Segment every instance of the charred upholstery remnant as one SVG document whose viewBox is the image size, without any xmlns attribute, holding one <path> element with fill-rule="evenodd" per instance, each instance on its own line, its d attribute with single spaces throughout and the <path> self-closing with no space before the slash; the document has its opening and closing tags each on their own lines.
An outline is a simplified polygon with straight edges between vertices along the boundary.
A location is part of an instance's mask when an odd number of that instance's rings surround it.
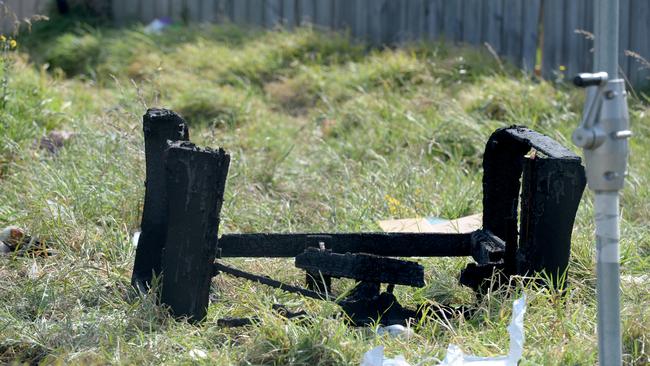
<svg viewBox="0 0 650 366">
<path fill-rule="evenodd" d="M 586 184 L 585 172 L 580 157 L 549 137 L 521 126 L 512 126 L 499 129 L 492 134 L 486 145 L 483 163 L 484 172 L 483 181 L 483 229 L 489 231 L 506 242 L 505 271 L 509 274 L 531 274 L 535 272 L 543 272 L 553 280 L 553 285 L 557 287 L 568 266 L 572 230 L 578 206 Z M 520 225 L 517 236 L 517 221 Z M 520 196 L 521 208 L 518 214 Z"/>
</svg>

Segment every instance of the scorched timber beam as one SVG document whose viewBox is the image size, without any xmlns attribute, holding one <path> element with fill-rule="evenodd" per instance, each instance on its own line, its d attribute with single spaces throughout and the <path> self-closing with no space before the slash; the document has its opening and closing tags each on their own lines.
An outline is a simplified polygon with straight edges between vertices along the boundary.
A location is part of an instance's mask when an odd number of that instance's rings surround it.
<svg viewBox="0 0 650 366">
<path fill-rule="evenodd" d="M 307 247 L 323 247 L 335 253 L 366 253 L 380 256 L 399 257 L 447 257 L 472 256 L 472 233 L 453 234 L 431 233 L 351 233 L 329 234 L 287 234 L 257 233 L 255 234 L 225 234 L 219 240 L 220 254 L 221 258 L 232 257 L 294 257 L 304 252 Z"/>
</svg>

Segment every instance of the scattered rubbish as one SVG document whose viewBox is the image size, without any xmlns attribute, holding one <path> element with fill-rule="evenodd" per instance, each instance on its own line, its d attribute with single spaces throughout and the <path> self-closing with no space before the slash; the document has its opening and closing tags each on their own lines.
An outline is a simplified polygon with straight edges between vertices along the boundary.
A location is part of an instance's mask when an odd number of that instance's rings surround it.
<svg viewBox="0 0 650 366">
<path fill-rule="evenodd" d="M 162 33 L 163 30 L 168 27 L 173 23 L 172 19 L 168 17 L 163 17 L 161 18 L 157 18 L 155 19 L 144 28 L 144 32 L 150 34 L 158 34 Z"/>
<path fill-rule="evenodd" d="M 0 231 L 0 255 L 4 254 L 5 255 L 12 253 L 23 256 L 27 255 L 34 256 L 50 256 L 54 254 L 54 251 L 47 247 L 44 242 L 37 239 L 26 234 L 24 230 L 15 226 L 8 226 Z"/>
<path fill-rule="evenodd" d="M 65 144 L 69 140 L 77 134 L 67 131 L 51 131 L 44 137 L 37 141 L 38 148 L 47 151 L 52 154 L 56 154 Z"/>
<path fill-rule="evenodd" d="M 394 293 L 396 286 L 425 287 L 423 266 L 416 260 L 407 261 L 403 257 L 469 257 L 473 258 L 460 273 L 460 283 L 477 291 L 484 291 L 501 283 L 509 283 L 508 277 L 519 274 L 564 273 L 568 265 L 571 235 L 576 213 L 586 182 L 580 158 L 551 138 L 522 126 L 513 126 L 497 129 L 486 142 L 483 163 L 483 214 L 446 222 L 430 219 L 425 221 L 432 232 L 274 233 L 237 233 L 218 235 L 219 224 L 230 157 L 223 149 L 200 148 L 190 142 L 188 124 L 172 110 L 149 109 L 143 117 L 146 166 L 145 194 L 141 228 L 132 274 L 132 285 L 141 292 L 148 292 L 155 276 L 161 276 L 160 301 L 169 307 L 173 315 L 197 322 L 205 321 L 210 298 L 210 283 L 214 276 L 225 274 L 303 296 L 337 303 L 349 325 L 364 326 L 375 324 L 408 326 L 416 319 L 466 313 L 468 309 L 451 307 L 447 304 L 422 304 L 416 308 L 402 307 Z M 290 285 L 261 274 L 251 273 L 226 264 L 227 258 L 293 258 L 296 267 L 305 271 L 306 287 Z M 331 292 L 332 279 L 345 278 L 357 280 L 356 286 L 343 297 Z M 505 281 L 490 281 L 497 272 Z M 532 149 L 538 152 L 534 157 L 527 153 Z M 562 281 L 549 281 L 559 287 Z"/>
<path fill-rule="evenodd" d="M 625 275 L 621 276 L 621 282 L 626 284 L 635 285 L 642 285 L 648 283 L 650 280 L 650 276 L 645 274 L 643 275 L 634 276 L 632 275 Z"/>
<path fill-rule="evenodd" d="M 191 359 L 195 361 L 207 359 L 208 357 L 206 351 L 199 349 L 193 349 L 189 351 L 189 355 Z"/>
<path fill-rule="evenodd" d="M 74 215 L 64 206 L 52 200 L 46 200 L 47 207 L 43 208 L 43 212 L 46 216 L 51 218 L 55 220 L 59 220 L 66 219 L 74 220 Z"/>
<path fill-rule="evenodd" d="M 135 231 L 132 237 L 132 244 L 134 248 L 137 248 L 138 243 L 141 233 L 141 231 Z"/>
<path fill-rule="evenodd" d="M 447 353 L 445 359 L 437 366 L 516 366 L 523 355 L 524 335 L 524 329 L 523 325 L 526 308 L 526 294 L 513 302 L 513 312 L 511 321 L 508 327 L 508 331 L 510 338 L 510 349 L 508 355 L 504 356 L 490 357 L 481 357 L 470 355 L 465 355 L 462 351 L 459 346 L 450 344 L 447 349 Z M 384 357 L 384 346 L 378 346 L 365 353 L 360 366 L 410 366 L 410 364 L 400 355 L 391 360 Z M 395 331 L 400 327 L 394 327 Z"/>
<path fill-rule="evenodd" d="M 412 329 L 399 324 L 395 324 L 388 326 L 379 326 L 376 333 L 380 336 L 387 334 L 393 337 L 402 337 L 407 339 L 411 337 L 414 333 Z"/>
<path fill-rule="evenodd" d="M 377 222 L 384 232 L 405 232 L 428 233 L 468 233 L 480 229 L 482 225 L 482 214 L 476 214 L 464 217 L 458 219 L 450 220 L 435 217 L 417 218 L 407 219 L 385 220 Z"/>
<path fill-rule="evenodd" d="M 508 355 L 496 357 L 481 357 L 469 355 L 465 355 L 457 345 L 450 344 L 447 350 L 447 354 L 443 362 L 437 366 L 516 366 L 521 358 L 523 353 L 524 338 L 524 329 L 523 325 L 526 308 L 526 298 L 525 294 L 521 297 L 513 302 L 513 312 L 510 324 L 508 327 L 508 331 L 510 338 L 510 349 Z"/>
<path fill-rule="evenodd" d="M 384 358 L 384 346 L 378 346 L 365 353 L 365 354 L 361 363 L 361 366 L 410 366 L 410 365 L 401 354 L 392 359 Z"/>
</svg>

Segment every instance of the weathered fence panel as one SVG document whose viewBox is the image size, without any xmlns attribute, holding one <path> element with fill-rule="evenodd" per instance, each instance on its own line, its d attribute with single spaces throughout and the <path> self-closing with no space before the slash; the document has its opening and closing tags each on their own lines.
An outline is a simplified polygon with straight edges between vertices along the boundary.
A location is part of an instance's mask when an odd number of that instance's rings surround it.
<svg viewBox="0 0 650 366">
<path fill-rule="evenodd" d="M 0 5 L 4 5 L 6 9 L 0 9 L 0 33 L 9 34 L 13 33 L 16 28 L 16 21 L 21 21 L 27 18 L 29 18 L 37 14 L 44 14 L 47 9 L 48 2 L 43 0 L 6 0 L 0 1 Z"/>
<path fill-rule="evenodd" d="M 119 25 L 132 21 L 149 22 L 155 18 L 171 17 L 177 20 L 203 22 L 225 22 L 271 28 L 279 25 L 289 28 L 310 23 L 320 28 L 346 30 L 356 38 L 366 40 L 375 45 L 391 44 L 422 39 L 464 43 L 481 46 L 486 43 L 500 56 L 529 72 L 540 66 L 544 78 L 567 78 L 578 72 L 591 71 L 593 54 L 594 0 L 327 0 L 111 0 L 113 17 Z M 620 0 L 620 69 L 633 85 L 650 85 L 650 68 L 646 60 L 650 60 L 650 0 Z M 19 19 L 44 12 L 48 0 L 5 0 L 4 2 Z M 14 19 L 6 16 L 0 19 L 0 31 L 10 33 Z M 538 61 L 538 49 L 543 56 Z"/>
</svg>

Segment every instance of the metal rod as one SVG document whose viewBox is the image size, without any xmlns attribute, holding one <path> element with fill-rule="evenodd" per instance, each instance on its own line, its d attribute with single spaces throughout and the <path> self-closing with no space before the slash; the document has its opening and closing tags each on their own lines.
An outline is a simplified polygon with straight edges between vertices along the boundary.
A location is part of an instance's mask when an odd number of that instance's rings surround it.
<svg viewBox="0 0 650 366">
<path fill-rule="evenodd" d="M 214 262 L 214 269 L 217 271 L 223 272 L 236 277 L 242 278 L 285 291 L 300 294 L 304 296 L 320 300 L 328 300 L 332 295 L 325 294 L 291 285 L 280 282 L 267 277 L 255 275 L 223 264 L 218 262 Z"/>
<path fill-rule="evenodd" d="M 594 66 L 594 72 L 604 71 L 608 73 L 610 79 L 618 79 L 619 27 L 619 0 L 597 0 L 595 10 L 595 43 Z"/>
<path fill-rule="evenodd" d="M 599 365 L 622 365 L 622 349 L 620 311 L 620 294 L 619 223 L 619 190 L 611 190 L 603 191 L 595 189 L 595 212 L 597 256 L 597 287 L 598 309 Z M 595 72 L 604 71 L 608 73 L 610 80 L 618 79 L 619 33 L 619 0 L 597 0 L 595 12 L 596 21 L 595 36 L 595 51 L 594 62 Z"/>
<path fill-rule="evenodd" d="M 599 358 L 599 365 L 620 365 L 622 361 L 622 351 L 620 305 L 620 290 L 619 235 L 619 200 L 618 191 L 607 192 L 598 190 L 595 195 L 595 208 L 597 256 L 597 284 L 598 318 Z"/>
</svg>

